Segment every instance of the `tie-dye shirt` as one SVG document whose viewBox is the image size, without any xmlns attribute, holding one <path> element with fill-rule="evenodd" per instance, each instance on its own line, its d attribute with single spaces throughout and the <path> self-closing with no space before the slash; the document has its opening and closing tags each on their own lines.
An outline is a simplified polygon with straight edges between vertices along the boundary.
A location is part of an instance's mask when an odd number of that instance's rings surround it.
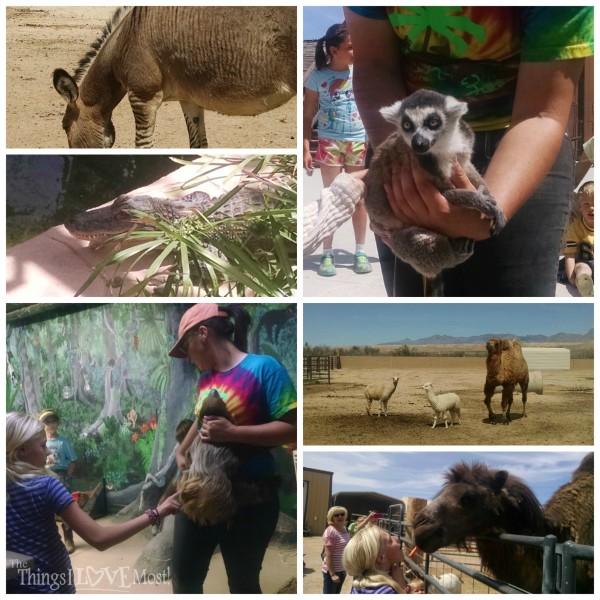
<svg viewBox="0 0 600 600">
<path fill-rule="evenodd" d="M 194 412 L 196 420 L 204 400 L 212 390 L 216 390 L 225 403 L 228 410 L 233 417 L 236 425 L 259 425 L 278 420 L 297 406 L 296 390 L 284 366 L 275 359 L 267 355 L 248 354 L 237 366 L 225 372 L 213 371 L 206 372 L 201 375 L 198 386 L 198 394 Z M 244 476 L 252 476 L 268 477 L 275 474 L 275 463 L 269 453 L 259 453 L 252 461 L 244 466 Z"/>
<path fill-rule="evenodd" d="M 509 124 L 514 98 L 518 70 L 520 62 L 543 62 L 587 57 L 593 55 L 594 27 L 593 7 L 496 7 L 482 6 L 459 7 L 349 7 L 352 11 L 366 18 L 388 19 L 400 41 L 403 56 L 401 77 L 409 94 L 418 89 L 427 88 L 468 101 L 469 109 L 466 119 L 475 130 L 486 130 L 503 128 Z"/>
</svg>

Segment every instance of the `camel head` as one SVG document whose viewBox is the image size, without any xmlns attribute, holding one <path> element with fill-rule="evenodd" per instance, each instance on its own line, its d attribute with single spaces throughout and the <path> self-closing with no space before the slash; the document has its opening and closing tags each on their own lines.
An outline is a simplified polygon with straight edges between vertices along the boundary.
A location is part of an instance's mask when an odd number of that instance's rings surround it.
<svg viewBox="0 0 600 600">
<path fill-rule="evenodd" d="M 512 476 L 506 470 L 493 470 L 480 463 L 469 465 L 463 462 L 452 466 L 446 474 L 446 482 L 436 498 L 417 514 L 413 523 L 414 540 L 417 546 L 427 552 L 434 552 L 443 547 L 454 545 L 464 548 L 467 538 L 481 535 L 514 531 L 511 521 L 515 521 L 514 526 L 521 525 L 521 518 L 515 513 L 523 507 L 530 505 L 535 515 L 535 521 L 541 522 L 541 510 L 537 500 L 529 488 L 517 478 Z"/>
<path fill-rule="evenodd" d="M 500 352 L 502 348 L 502 341 L 497 338 L 491 338 L 487 341 L 486 345 L 486 349 L 489 355 Z"/>
</svg>

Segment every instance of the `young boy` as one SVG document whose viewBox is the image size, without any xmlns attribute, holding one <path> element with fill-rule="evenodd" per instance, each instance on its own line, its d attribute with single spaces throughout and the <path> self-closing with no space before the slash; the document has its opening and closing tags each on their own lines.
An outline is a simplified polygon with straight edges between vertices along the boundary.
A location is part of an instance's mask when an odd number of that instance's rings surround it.
<svg viewBox="0 0 600 600">
<path fill-rule="evenodd" d="M 569 225 L 566 232 L 564 252 L 565 256 L 565 271 L 570 283 L 576 287 L 582 296 L 590 297 L 594 295 L 594 181 L 588 181 L 581 186 L 577 194 L 577 210 L 579 214 Z"/>
<path fill-rule="evenodd" d="M 47 458 L 46 465 L 54 472 L 58 475 L 62 483 L 71 491 L 68 481 L 73 474 L 75 469 L 75 462 L 78 458 L 70 441 L 66 438 L 58 434 L 59 418 L 57 412 L 51 409 L 43 409 L 37 418 L 43 423 L 47 440 L 46 445 L 50 452 Z M 65 545 L 69 554 L 73 553 L 75 549 L 73 538 L 73 530 L 63 521 L 62 526 L 65 541 Z"/>
</svg>

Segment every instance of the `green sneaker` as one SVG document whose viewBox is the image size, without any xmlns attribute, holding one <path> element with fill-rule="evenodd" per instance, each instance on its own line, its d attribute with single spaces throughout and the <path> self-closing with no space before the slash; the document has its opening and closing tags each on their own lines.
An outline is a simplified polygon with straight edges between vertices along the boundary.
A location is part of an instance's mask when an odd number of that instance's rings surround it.
<svg viewBox="0 0 600 600">
<path fill-rule="evenodd" d="M 576 282 L 576 286 L 580 293 L 584 297 L 594 297 L 594 282 L 591 276 L 587 274 L 582 274 L 577 277 Z"/>
<path fill-rule="evenodd" d="M 360 274 L 364 274 L 372 272 L 372 267 L 365 253 L 359 250 L 354 256 L 354 262 L 353 269 L 355 273 Z"/>
<path fill-rule="evenodd" d="M 329 253 L 325 253 L 321 258 L 320 263 L 318 270 L 318 274 L 321 276 L 328 277 L 335 276 L 337 272 L 336 271 L 333 254 Z"/>
</svg>

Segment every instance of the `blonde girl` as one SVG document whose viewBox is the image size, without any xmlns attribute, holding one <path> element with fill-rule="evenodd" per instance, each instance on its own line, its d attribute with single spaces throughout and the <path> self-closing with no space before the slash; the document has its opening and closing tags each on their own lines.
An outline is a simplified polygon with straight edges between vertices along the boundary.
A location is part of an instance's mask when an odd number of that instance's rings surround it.
<svg viewBox="0 0 600 600">
<path fill-rule="evenodd" d="M 19 570 L 16 577 L 7 581 L 7 593 L 75 593 L 74 575 L 69 555 L 60 537 L 55 521 L 57 515 L 88 543 L 99 550 L 104 550 L 129 538 L 151 524 L 158 524 L 164 516 L 177 512 L 179 504 L 174 496 L 168 498 L 156 509 L 149 509 L 143 514 L 126 522 L 107 527 L 101 527 L 74 502 L 73 498 L 56 476 L 45 468 L 46 459 L 50 452 L 46 446 L 46 435 L 43 423 L 28 415 L 13 412 L 6 415 L 6 549 L 10 551 L 33 557 L 35 566 L 33 571 Z"/>
<path fill-rule="evenodd" d="M 353 577 L 352 593 L 380 593 L 393 594 L 410 593 L 403 575 L 401 564 L 404 557 L 397 537 L 391 535 L 377 526 L 365 527 L 357 532 L 347 545 L 343 554 L 343 565 L 347 574 Z"/>
</svg>

